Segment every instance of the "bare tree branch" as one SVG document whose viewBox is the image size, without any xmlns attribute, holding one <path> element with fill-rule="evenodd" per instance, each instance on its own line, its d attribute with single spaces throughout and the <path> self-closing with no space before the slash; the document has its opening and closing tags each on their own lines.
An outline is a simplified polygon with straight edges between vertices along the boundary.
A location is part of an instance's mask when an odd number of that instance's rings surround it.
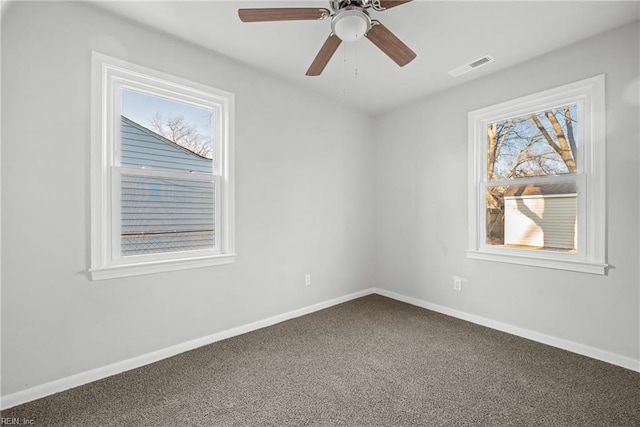
<svg viewBox="0 0 640 427">
<path fill-rule="evenodd" d="M 556 117 L 551 110 L 545 113 L 553 128 L 561 150 L 557 152 L 561 157 L 567 166 L 570 172 L 575 173 L 577 169 L 574 157 L 573 156 L 572 149 L 570 146 L 562 128 Z"/>
<path fill-rule="evenodd" d="M 564 117 L 567 130 L 567 135 L 569 142 L 572 154 L 573 159 L 576 159 L 577 155 L 577 146 L 573 130 L 573 122 L 570 111 L 570 107 L 564 107 Z"/>
<path fill-rule="evenodd" d="M 157 112 L 150 120 L 150 124 L 154 131 L 162 136 L 187 149 L 203 157 L 212 158 L 212 144 L 210 139 L 200 134 L 195 126 L 185 121 L 184 116 L 164 116 Z"/>
<path fill-rule="evenodd" d="M 570 173 L 578 171 L 576 165 L 571 148 L 568 143 L 563 130 L 552 111 L 548 111 L 544 113 L 551 123 L 559 143 L 556 143 L 539 119 L 536 114 L 532 114 L 531 118 L 545 138 L 548 144 L 555 150 L 565 163 Z"/>
<path fill-rule="evenodd" d="M 537 114 L 533 113 L 535 114 L 531 114 L 531 118 L 546 140 L 549 145 L 557 152 L 559 152 L 560 148 L 555 142 L 537 116 Z"/>
</svg>

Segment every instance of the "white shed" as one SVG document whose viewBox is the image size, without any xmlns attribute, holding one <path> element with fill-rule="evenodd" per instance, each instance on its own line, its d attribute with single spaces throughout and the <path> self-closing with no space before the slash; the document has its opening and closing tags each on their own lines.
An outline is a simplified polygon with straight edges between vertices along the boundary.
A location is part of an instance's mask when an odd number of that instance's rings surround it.
<svg viewBox="0 0 640 427">
<path fill-rule="evenodd" d="M 551 194 L 528 194 L 522 191 L 521 194 L 505 195 L 504 200 L 504 244 L 509 245 L 568 250 L 575 250 L 577 246 L 577 193 Z"/>
</svg>

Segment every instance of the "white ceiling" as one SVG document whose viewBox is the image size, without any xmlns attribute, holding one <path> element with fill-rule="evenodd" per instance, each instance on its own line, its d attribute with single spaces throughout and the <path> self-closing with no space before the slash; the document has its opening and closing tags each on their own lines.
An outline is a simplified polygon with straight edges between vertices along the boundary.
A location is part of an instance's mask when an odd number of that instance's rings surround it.
<svg viewBox="0 0 640 427">
<path fill-rule="evenodd" d="M 640 1 L 571 2 L 567 1 L 544 2 L 540 1 L 415 1 L 383 12 L 371 11 L 372 18 L 379 20 L 418 54 L 417 58 L 401 69 L 366 39 L 351 44 L 343 43 L 320 77 L 306 77 L 305 72 L 330 32 L 330 21 L 307 21 L 242 23 L 237 16 L 237 8 L 264 7 L 313 7 L 328 8 L 329 1 L 302 0 L 264 1 L 159 1 L 99 2 L 101 7 L 172 35 L 218 52 L 290 82 L 327 95 L 369 114 L 374 115 L 428 95 L 513 65 L 577 41 L 640 19 Z M 486 54 L 493 56 L 496 61 L 454 79 L 446 72 Z"/>
</svg>

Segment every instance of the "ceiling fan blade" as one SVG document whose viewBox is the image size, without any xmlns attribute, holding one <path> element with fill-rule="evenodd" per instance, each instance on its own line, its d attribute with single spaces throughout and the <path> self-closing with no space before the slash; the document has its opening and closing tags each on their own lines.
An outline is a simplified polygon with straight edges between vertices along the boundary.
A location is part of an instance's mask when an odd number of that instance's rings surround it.
<svg viewBox="0 0 640 427">
<path fill-rule="evenodd" d="M 317 8 L 255 8 L 253 9 L 239 9 L 238 14 L 241 21 L 246 22 L 284 21 L 295 20 L 319 20 L 324 19 L 330 15 L 329 9 Z"/>
<path fill-rule="evenodd" d="M 385 9 L 389 9 L 412 1 L 413 0 L 381 0 L 380 2 L 381 6 Z"/>
<path fill-rule="evenodd" d="M 382 24 L 377 21 L 374 21 L 374 25 L 365 36 L 388 56 L 401 67 L 412 61 L 417 55 L 407 46 Z"/>
<path fill-rule="evenodd" d="M 307 76 L 316 76 L 320 75 L 332 57 L 342 41 L 341 39 L 333 34 L 331 34 L 327 39 L 320 50 L 309 68 L 306 73 Z"/>
</svg>

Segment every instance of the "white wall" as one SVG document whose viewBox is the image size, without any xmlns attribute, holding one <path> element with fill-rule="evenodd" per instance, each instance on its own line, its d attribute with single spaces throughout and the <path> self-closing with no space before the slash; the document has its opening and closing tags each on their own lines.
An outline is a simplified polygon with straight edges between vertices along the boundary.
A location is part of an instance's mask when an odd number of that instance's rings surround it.
<svg viewBox="0 0 640 427">
<path fill-rule="evenodd" d="M 629 26 L 445 92 L 372 120 L 354 111 L 264 75 L 224 57 L 143 28 L 82 3 L 12 3 L 2 15 L 2 396 L 251 322 L 375 286 L 465 312 L 601 349 L 636 360 L 640 357 L 639 227 L 638 26 Z M 237 143 L 237 262 L 232 265 L 96 282 L 89 281 L 89 193 L 90 55 L 91 49 L 236 93 Z M 612 271 L 605 277 L 465 259 L 467 232 L 467 111 L 604 72 L 607 76 L 608 258 Z M 469 279 L 462 293 L 452 291 L 453 274 Z M 305 288 L 302 275 L 313 274 L 313 284 Z"/>
<path fill-rule="evenodd" d="M 2 42 L 2 396 L 52 381 L 371 287 L 373 283 L 374 188 L 371 178 L 375 161 L 369 117 L 262 74 L 229 59 L 138 26 L 81 2 L 12 3 L 3 13 Z M 93 50 L 236 93 L 236 215 L 237 261 L 231 265 L 97 282 L 88 280 L 89 255 L 90 63 Z M 312 273 L 312 286 L 304 286 L 304 273 Z"/>
<path fill-rule="evenodd" d="M 378 248 L 377 287 L 466 313 L 594 348 L 636 361 L 640 358 L 639 231 L 639 92 L 639 27 L 634 24 L 550 53 L 533 60 L 444 92 L 376 118 L 377 149 L 378 229 L 381 233 Z M 607 137 L 607 248 L 610 270 L 607 277 L 466 259 L 467 244 L 467 113 L 472 110 L 602 73 L 606 73 Z M 470 280 L 461 293 L 453 290 L 453 274 Z"/>
</svg>

